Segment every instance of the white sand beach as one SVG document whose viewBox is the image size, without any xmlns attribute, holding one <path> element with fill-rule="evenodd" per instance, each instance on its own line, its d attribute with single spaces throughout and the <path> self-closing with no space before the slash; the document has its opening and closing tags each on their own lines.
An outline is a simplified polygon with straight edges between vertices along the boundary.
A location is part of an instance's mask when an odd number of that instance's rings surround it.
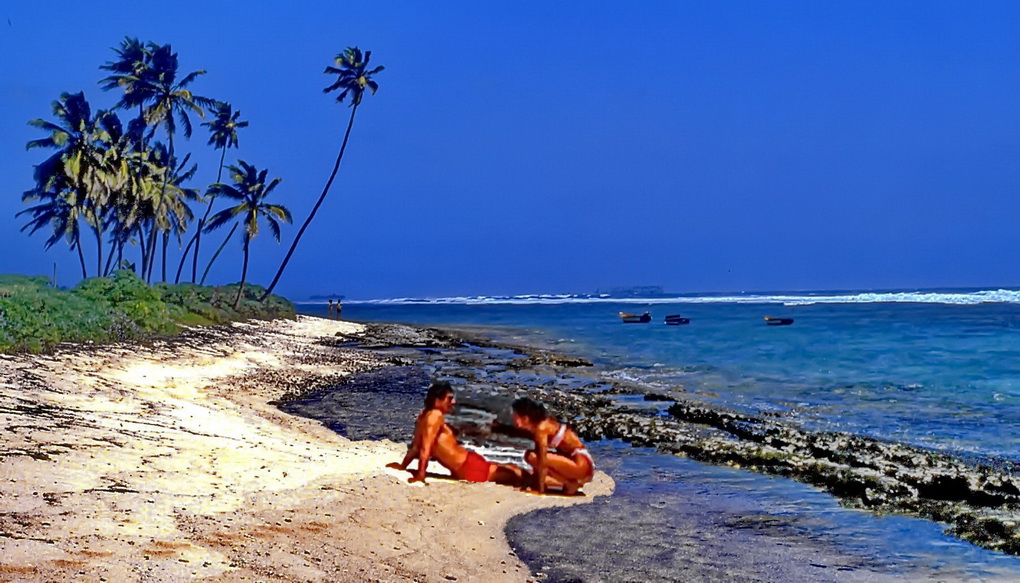
<svg viewBox="0 0 1020 583">
<path fill-rule="evenodd" d="M 509 516 L 541 507 L 585 502 L 612 492 L 612 480 L 602 472 L 585 489 L 587 496 L 572 498 L 530 495 L 497 485 L 431 480 L 429 485 L 408 484 L 406 474 L 383 467 L 404 455 L 401 443 L 350 441 L 314 421 L 281 413 L 272 402 L 288 394 L 330 384 L 343 376 L 381 366 L 371 354 L 336 348 L 318 340 L 358 331 L 357 324 L 301 316 L 295 321 L 258 322 L 189 332 L 181 338 L 144 345 L 67 346 L 50 355 L 0 355 L 0 581 L 356 581 L 526 581 L 533 577 L 507 544 L 502 529 Z"/>
</svg>

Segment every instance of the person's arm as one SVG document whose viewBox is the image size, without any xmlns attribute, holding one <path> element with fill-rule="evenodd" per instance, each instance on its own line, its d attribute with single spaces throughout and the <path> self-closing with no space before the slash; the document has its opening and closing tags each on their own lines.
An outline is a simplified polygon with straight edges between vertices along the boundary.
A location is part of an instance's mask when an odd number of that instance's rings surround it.
<svg viewBox="0 0 1020 583">
<path fill-rule="evenodd" d="M 427 466 L 430 459 L 433 446 L 441 428 L 444 423 L 444 417 L 441 411 L 433 410 L 426 415 L 418 444 L 418 466 L 416 474 L 408 482 L 414 482 L 418 481 L 425 482 Z"/>
<path fill-rule="evenodd" d="M 544 430 L 544 424 L 538 427 L 534 433 L 535 445 L 536 463 L 534 468 L 537 492 L 544 494 L 546 490 L 546 485 L 545 481 L 548 472 L 546 464 L 548 437 L 548 432 Z"/>
<path fill-rule="evenodd" d="M 401 462 L 393 462 L 387 465 L 387 467 L 400 470 L 406 470 L 410 462 L 417 457 L 419 448 L 417 436 L 412 442 L 408 448 L 408 450 Z"/>
<path fill-rule="evenodd" d="M 410 462 L 417 457 L 420 448 L 418 444 L 413 442 L 401 463 L 401 469 L 406 469 Z"/>
</svg>

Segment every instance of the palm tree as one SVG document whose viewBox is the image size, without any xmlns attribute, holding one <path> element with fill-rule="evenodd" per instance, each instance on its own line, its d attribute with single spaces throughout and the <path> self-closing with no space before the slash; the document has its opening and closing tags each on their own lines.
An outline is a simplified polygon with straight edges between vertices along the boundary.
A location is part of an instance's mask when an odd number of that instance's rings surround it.
<svg viewBox="0 0 1020 583">
<path fill-rule="evenodd" d="M 119 49 L 114 49 L 118 56 L 117 60 L 108 62 L 99 68 L 113 73 L 99 82 L 104 90 L 120 88 L 124 91 L 124 95 L 114 108 L 130 109 L 138 107 L 138 119 L 144 120 L 144 104 L 151 99 L 151 82 L 152 52 L 151 48 L 155 46 L 151 43 L 147 46 L 136 38 L 125 37 L 121 44 Z M 140 146 L 142 137 L 138 136 Z"/>
<path fill-rule="evenodd" d="M 180 165 L 176 158 L 170 156 L 167 147 L 158 141 L 150 153 L 149 161 L 155 171 L 155 176 L 146 176 L 144 182 L 140 184 L 140 196 L 138 200 L 138 216 L 140 223 L 139 231 L 142 237 L 148 241 L 143 244 L 143 278 L 150 282 L 156 261 L 157 241 L 158 234 L 162 234 L 163 266 L 162 281 L 166 281 L 166 248 L 171 231 L 179 236 L 186 228 L 186 223 L 194 217 L 187 204 L 188 200 L 200 199 L 197 190 L 184 188 L 181 184 L 192 177 L 197 169 L 197 165 L 184 172 L 190 154 Z"/>
<path fill-rule="evenodd" d="M 46 202 L 29 210 L 34 216 L 33 222 L 25 226 L 34 232 L 47 222 L 52 222 L 58 230 L 68 234 L 70 244 L 82 253 L 78 221 L 83 220 L 92 228 L 97 240 L 97 275 L 102 269 L 102 238 L 104 226 L 103 214 L 110 198 L 110 189 L 108 181 L 110 162 L 109 150 L 112 136 L 120 132 L 120 121 L 111 113 L 99 110 L 93 118 L 90 106 L 83 93 L 64 93 L 53 104 L 53 112 L 57 122 L 36 119 L 29 121 L 30 125 L 49 132 L 47 137 L 28 142 L 27 148 L 53 148 L 58 151 L 36 167 L 35 174 L 36 186 L 23 195 L 23 201 L 41 200 Z M 48 249 L 61 236 L 47 242 Z M 55 216 L 54 212 L 67 213 L 66 217 Z M 67 226 L 56 227 L 65 221 Z M 80 256 L 84 272 L 84 259 Z"/>
<path fill-rule="evenodd" d="M 86 265 L 80 242 L 80 229 L 79 220 L 81 207 L 74 198 L 74 192 L 62 188 L 42 189 L 38 187 L 25 192 L 22 198 L 23 202 L 40 201 L 39 204 L 19 212 L 16 216 L 31 214 L 32 218 L 20 231 L 30 230 L 30 235 L 48 225 L 52 226 L 52 234 L 43 247 L 47 250 L 62 238 L 66 238 L 71 249 L 77 250 L 83 279 L 87 277 Z"/>
<path fill-rule="evenodd" d="M 211 107 L 215 100 L 195 95 L 187 88 L 198 76 L 205 74 L 204 70 L 193 71 L 178 81 L 178 55 L 172 51 L 171 45 L 153 46 L 152 55 L 151 78 L 149 85 L 151 103 L 145 110 L 145 121 L 151 128 L 150 139 L 160 125 L 164 128 L 168 137 L 169 151 L 169 162 L 175 160 L 175 149 L 174 140 L 177 130 L 177 122 L 181 124 L 185 138 L 191 138 L 192 126 L 189 113 L 195 113 L 204 118 L 204 107 Z M 167 189 L 167 183 L 172 173 L 167 173 L 164 177 L 163 189 Z M 164 255 L 163 279 L 165 282 L 165 253 Z"/>
<path fill-rule="evenodd" d="M 229 103 L 217 102 L 210 111 L 215 115 L 214 119 L 201 124 L 210 128 L 211 134 L 208 144 L 221 150 L 221 158 L 216 183 L 221 182 L 225 156 L 227 149 L 231 147 L 238 148 L 238 142 L 237 129 L 249 126 L 249 122 L 240 120 L 240 111 L 234 111 Z M 213 199 L 210 198 L 204 215 L 199 222 L 196 232 L 188 244 L 182 257 L 175 283 L 179 282 L 180 274 L 192 244 L 194 244 L 194 252 L 192 270 L 192 282 L 197 281 L 197 265 L 199 257 L 200 242 L 202 230 L 211 212 Z M 228 236 L 227 240 L 233 235 L 233 228 Z"/>
<path fill-rule="evenodd" d="M 350 96 L 351 113 L 338 156 L 331 174 L 315 205 L 299 230 L 275 276 L 261 299 L 263 301 L 272 293 L 296 248 L 303 234 L 321 206 L 338 172 L 349 138 L 356 112 L 367 88 L 373 94 L 377 91 L 378 85 L 371 77 L 383 70 L 384 66 L 378 66 L 373 69 L 368 69 L 371 51 L 365 51 L 364 56 L 358 47 L 348 47 L 344 52 L 337 55 L 335 59 L 335 66 L 327 66 L 324 73 L 337 76 L 337 80 L 324 89 L 325 94 L 340 89 L 336 101 L 341 104 Z"/>
<path fill-rule="evenodd" d="M 124 245 L 133 241 L 132 235 L 148 217 L 141 216 L 142 201 L 153 197 L 162 183 L 163 168 L 149 150 L 136 148 L 142 141 L 140 137 L 144 130 L 144 122 L 136 119 L 130 123 L 127 132 L 111 131 L 107 155 L 106 181 L 110 196 L 105 208 L 105 227 L 110 233 L 111 246 L 102 274 L 110 274 L 113 257 L 116 253 L 118 269 L 122 265 Z"/>
<path fill-rule="evenodd" d="M 154 194 L 146 190 L 146 196 L 139 200 L 153 197 L 154 204 L 142 204 L 143 209 L 157 214 L 167 209 L 159 203 L 163 198 L 175 199 L 181 191 L 166 193 L 170 179 L 178 169 L 171 167 L 175 157 L 175 138 L 178 121 L 186 138 L 191 138 L 192 128 L 189 112 L 204 117 L 203 107 L 214 104 L 214 100 L 192 94 L 188 87 L 204 70 L 194 71 L 178 81 L 178 57 L 170 45 L 160 45 L 151 42 L 144 44 L 134 38 L 125 38 L 117 52 L 119 60 L 109 62 L 101 68 L 114 73 L 101 81 L 104 89 L 122 88 L 125 94 L 115 107 L 128 108 L 138 106 L 141 123 L 148 128 L 148 136 L 140 132 L 136 150 L 143 151 L 145 138 L 152 139 L 157 129 L 163 126 L 167 135 L 169 147 L 161 155 L 155 151 L 149 161 L 161 162 L 171 170 L 162 173 L 161 192 Z M 165 216 L 157 226 L 155 218 L 144 211 L 137 229 L 142 232 L 148 224 L 148 236 L 141 232 L 139 241 L 142 249 L 141 273 L 144 279 L 150 277 L 156 259 L 155 238 L 157 228 L 164 233 L 164 254 L 163 279 L 165 280 L 165 251 L 170 224 Z"/>
<path fill-rule="evenodd" d="M 221 149 L 221 162 L 217 180 L 219 184 L 222 172 L 226 150 L 231 147 L 238 148 L 238 140 L 237 129 L 247 127 L 249 122 L 239 120 L 240 111 L 233 111 L 232 106 L 228 103 L 217 101 L 210 111 L 216 118 L 201 125 L 208 127 L 211 133 L 208 145 L 212 145 L 217 149 Z"/>
<path fill-rule="evenodd" d="M 264 199 L 280 184 L 281 178 L 275 178 L 267 184 L 267 170 L 258 171 L 255 167 L 239 159 L 238 166 L 228 166 L 234 185 L 219 183 L 210 186 L 210 196 L 223 196 L 240 202 L 236 205 L 214 214 L 205 228 L 207 233 L 222 226 L 236 217 L 240 217 L 244 227 L 242 273 L 238 292 L 234 302 L 234 310 L 238 308 L 242 297 L 247 274 L 251 241 L 259 232 L 259 219 L 264 217 L 276 241 L 280 241 L 280 220 L 291 223 L 292 219 L 289 210 L 280 205 L 266 203 Z"/>
<path fill-rule="evenodd" d="M 188 222 L 195 217 L 187 203 L 191 201 L 202 200 L 198 190 L 184 187 L 184 183 L 192 179 L 197 171 L 198 165 L 194 164 L 190 169 L 185 170 L 191 157 L 189 153 L 179 164 L 175 158 L 170 160 L 170 165 L 168 169 L 170 176 L 167 187 L 160 198 L 161 204 L 156 210 L 157 223 L 162 234 L 162 240 L 161 281 L 167 281 L 166 273 L 167 265 L 167 247 L 171 233 L 176 237 L 179 246 L 186 231 Z"/>
<path fill-rule="evenodd" d="M 193 129 L 188 112 L 195 113 L 204 118 L 204 107 L 210 107 L 215 104 L 215 100 L 195 95 L 187 88 L 198 76 L 205 74 L 204 70 L 193 71 L 177 82 L 178 66 L 178 55 L 172 51 L 171 45 L 164 45 L 153 48 L 150 78 L 146 83 L 151 103 L 145 110 L 145 122 L 152 127 L 150 138 L 158 126 L 163 126 L 168 136 L 169 150 L 170 155 L 174 156 L 174 139 L 177 129 L 177 121 L 181 124 L 185 138 L 190 138 Z"/>
</svg>

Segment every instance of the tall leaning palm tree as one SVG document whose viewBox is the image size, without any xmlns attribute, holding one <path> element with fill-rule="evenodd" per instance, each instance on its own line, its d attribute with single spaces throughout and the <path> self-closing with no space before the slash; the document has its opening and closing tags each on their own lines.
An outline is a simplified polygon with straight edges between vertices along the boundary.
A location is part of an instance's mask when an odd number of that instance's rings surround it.
<svg viewBox="0 0 1020 583">
<path fill-rule="evenodd" d="M 371 51 L 363 52 L 356 47 L 348 47 L 344 52 L 337 55 L 335 59 L 335 66 L 327 66 L 324 73 L 337 76 L 336 80 L 322 91 L 326 93 L 341 90 L 336 99 L 337 103 L 343 103 L 350 97 L 351 113 L 344 137 L 333 169 L 315 205 L 296 235 L 274 278 L 260 300 L 264 301 L 272 293 L 305 231 L 321 206 L 338 172 L 350 135 L 357 110 L 362 101 L 366 88 L 373 94 L 378 90 L 378 84 L 373 80 L 373 76 L 383 70 L 384 66 L 378 66 L 373 69 L 368 68 Z"/>
<path fill-rule="evenodd" d="M 282 180 L 276 177 L 267 184 L 267 170 L 258 171 L 255 167 L 241 160 L 237 166 L 228 166 L 234 185 L 219 183 L 210 186 L 210 195 L 221 196 L 240 202 L 234 206 L 223 210 L 213 215 L 205 229 L 208 232 L 216 229 L 239 216 L 244 227 L 242 272 L 238 292 L 234 302 L 234 309 L 237 309 L 243 296 L 249 262 L 251 240 L 259 234 L 259 219 L 264 218 L 277 242 L 280 242 L 280 220 L 291 224 L 292 220 L 291 214 L 286 207 L 265 202 L 267 197 Z"/>
<path fill-rule="evenodd" d="M 216 183 L 222 182 L 222 174 L 226 151 L 232 147 L 237 148 L 239 144 L 237 130 L 248 126 L 249 122 L 240 120 L 240 111 L 233 111 L 232 106 L 228 103 L 218 101 L 210 111 L 214 116 L 213 120 L 201 123 L 210 129 L 211 134 L 208 144 L 221 151 L 221 159 L 217 176 Z M 192 245 L 194 245 L 194 252 L 192 266 L 192 282 L 196 282 L 197 268 L 202 230 L 212 210 L 213 197 L 207 201 L 206 211 L 198 223 L 196 231 L 186 247 L 182 257 L 175 283 L 179 282 L 180 274 Z M 224 243 L 231 237 L 236 227 L 236 222 Z"/>
</svg>

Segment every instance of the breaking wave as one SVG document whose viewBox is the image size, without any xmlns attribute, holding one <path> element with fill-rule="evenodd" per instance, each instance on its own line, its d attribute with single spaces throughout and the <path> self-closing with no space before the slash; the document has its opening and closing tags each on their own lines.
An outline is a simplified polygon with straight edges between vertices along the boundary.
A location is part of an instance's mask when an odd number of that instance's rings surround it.
<svg viewBox="0 0 1020 583">
<path fill-rule="evenodd" d="M 653 297 L 615 297 L 605 294 L 530 294 L 507 296 L 468 296 L 433 298 L 399 298 L 360 300 L 344 300 L 348 304 L 394 305 L 526 305 L 586 303 L 641 304 L 778 304 L 790 306 L 821 304 L 910 303 L 963 305 L 1020 303 L 1020 290 L 999 289 L 995 290 L 943 291 L 817 292 L 665 295 Z"/>
</svg>

